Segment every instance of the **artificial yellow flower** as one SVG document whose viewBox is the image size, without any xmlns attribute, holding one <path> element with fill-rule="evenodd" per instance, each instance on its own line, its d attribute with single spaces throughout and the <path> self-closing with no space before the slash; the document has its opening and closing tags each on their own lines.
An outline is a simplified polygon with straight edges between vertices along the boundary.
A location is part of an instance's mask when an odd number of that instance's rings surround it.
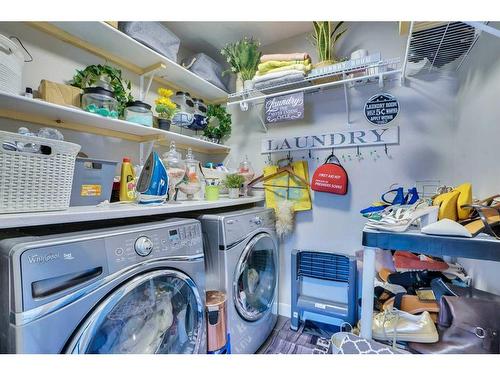
<svg viewBox="0 0 500 375">
<path fill-rule="evenodd" d="M 165 97 L 168 98 L 173 95 L 173 91 L 165 88 L 160 88 L 158 89 L 158 93 L 161 97 Z"/>
<path fill-rule="evenodd" d="M 174 109 L 176 108 L 176 104 L 172 102 L 169 98 L 164 97 L 160 97 L 155 100 L 155 104 L 158 105 L 162 105 L 169 108 Z"/>
</svg>

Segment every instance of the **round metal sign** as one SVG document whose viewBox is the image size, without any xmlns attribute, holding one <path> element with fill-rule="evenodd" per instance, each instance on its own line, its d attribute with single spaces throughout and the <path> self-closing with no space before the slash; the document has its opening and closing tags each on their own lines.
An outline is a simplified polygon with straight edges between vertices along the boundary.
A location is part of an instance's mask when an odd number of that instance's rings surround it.
<svg viewBox="0 0 500 375">
<path fill-rule="evenodd" d="M 394 120 L 397 116 L 399 112 L 399 102 L 393 95 L 386 93 L 377 94 L 368 99 L 364 107 L 364 113 L 367 120 L 373 124 L 378 125 L 384 125 Z"/>
</svg>

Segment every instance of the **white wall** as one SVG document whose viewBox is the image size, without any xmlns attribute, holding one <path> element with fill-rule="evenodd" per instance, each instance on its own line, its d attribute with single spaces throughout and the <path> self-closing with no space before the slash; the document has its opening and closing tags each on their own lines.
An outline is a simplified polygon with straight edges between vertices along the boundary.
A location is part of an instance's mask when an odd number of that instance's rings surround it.
<svg viewBox="0 0 500 375">
<path fill-rule="evenodd" d="M 454 162 L 454 179 L 456 183 L 467 181 L 473 183 L 473 192 L 476 197 L 483 198 L 500 193 L 499 153 L 500 141 L 500 129 L 499 125 L 500 113 L 499 97 L 500 77 L 500 39 L 484 32 L 479 39 L 466 62 L 460 70 L 460 89 L 457 96 L 456 119 L 454 126 L 456 137 L 452 151 Z M 477 288 L 500 294 L 500 285 L 498 275 L 500 265 L 495 262 L 460 260 L 467 266 Z M 490 24 L 494 27 L 500 28 L 500 22 Z"/>
<path fill-rule="evenodd" d="M 280 300 L 283 314 L 289 313 L 287 309 L 290 302 L 290 256 L 292 249 L 313 249 L 352 254 L 361 247 L 361 231 L 365 220 L 358 212 L 375 200 L 395 182 L 411 188 L 417 180 L 433 179 L 448 182 L 450 170 L 453 164 L 450 151 L 453 147 L 450 135 L 453 130 L 453 112 L 458 81 L 453 76 L 427 80 L 411 79 L 406 87 L 401 87 L 398 82 L 391 82 L 384 89 L 399 98 L 401 111 L 393 126 L 400 126 L 400 145 L 389 147 L 390 158 L 386 157 L 383 147 L 360 149 L 366 159 L 359 161 L 354 157 L 356 149 L 337 150 L 336 155 L 342 160 L 341 156 L 350 154 L 353 160 L 343 163 L 351 179 L 347 196 L 336 196 L 325 193 L 313 193 L 313 207 L 311 211 L 297 213 L 295 231 L 282 243 L 281 254 Z M 264 133 L 257 117 L 261 110 L 256 109 L 243 114 L 237 107 L 232 109 L 235 121 L 234 134 L 230 139 L 235 159 L 249 155 L 256 170 L 261 170 L 266 160 L 267 155 L 259 155 L 260 143 L 262 138 L 321 133 L 325 131 L 372 128 L 363 116 L 362 110 L 365 100 L 379 91 L 377 83 L 349 90 L 351 125 L 346 124 L 344 94 L 341 88 L 333 89 L 323 93 L 306 96 L 305 120 L 272 125 L 268 133 Z M 399 36 L 396 22 L 386 23 L 349 23 L 349 31 L 341 45 L 340 55 L 348 56 L 353 49 L 365 48 L 372 52 L 381 51 L 383 58 L 401 57 L 404 52 L 406 38 Z M 314 50 L 303 35 L 266 48 L 265 52 L 310 52 L 315 60 Z M 313 152 L 314 160 L 309 160 L 307 154 L 293 154 L 299 158 L 304 156 L 309 163 L 310 175 L 323 162 L 330 150 Z M 381 157 L 376 160 L 368 154 L 375 149 Z"/>
</svg>

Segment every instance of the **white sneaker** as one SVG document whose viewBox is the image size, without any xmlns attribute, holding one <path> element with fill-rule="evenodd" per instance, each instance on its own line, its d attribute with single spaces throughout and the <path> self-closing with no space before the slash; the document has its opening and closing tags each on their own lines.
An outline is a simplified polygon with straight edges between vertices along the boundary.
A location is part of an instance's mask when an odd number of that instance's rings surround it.
<svg viewBox="0 0 500 375">
<path fill-rule="evenodd" d="M 434 323 L 431 318 L 429 313 L 426 311 L 419 315 L 414 315 L 392 308 L 392 309 L 376 314 L 373 319 L 372 328 L 372 334 L 374 339 L 392 341 L 394 345 L 396 341 L 401 341 L 425 343 L 435 343 L 440 339 Z"/>
</svg>

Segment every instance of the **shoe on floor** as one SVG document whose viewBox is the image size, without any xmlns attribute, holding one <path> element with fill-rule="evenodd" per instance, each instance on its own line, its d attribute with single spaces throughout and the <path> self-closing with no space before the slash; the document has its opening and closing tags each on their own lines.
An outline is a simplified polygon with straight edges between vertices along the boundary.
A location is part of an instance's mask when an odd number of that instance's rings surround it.
<svg viewBox="0 0 500 375">
<path fill-rule="evenodd" d="M 431 318 L 430 314 L 426 311 L 419 315 L 414 315 L 395 309 L 391 309 L 377 314 L 373 317 L 372 330 L 373 339 L 392 341 L 393 345 L 397 341 L 401 341 L 427 343 L 435 343 L 440 339 L 434 323 Z"/>
<path fill-rule="evenodd" d="M 436 260 L 424 255 L 417 255 L 409 252 L 401 251 L 396 251 L 394 255 L 394 264 L 397 271 L 400 272 L 415 270 L 420 270 L 443 271 L 449 268 L 447 263 L 442 261 Z"/>
</svg>

